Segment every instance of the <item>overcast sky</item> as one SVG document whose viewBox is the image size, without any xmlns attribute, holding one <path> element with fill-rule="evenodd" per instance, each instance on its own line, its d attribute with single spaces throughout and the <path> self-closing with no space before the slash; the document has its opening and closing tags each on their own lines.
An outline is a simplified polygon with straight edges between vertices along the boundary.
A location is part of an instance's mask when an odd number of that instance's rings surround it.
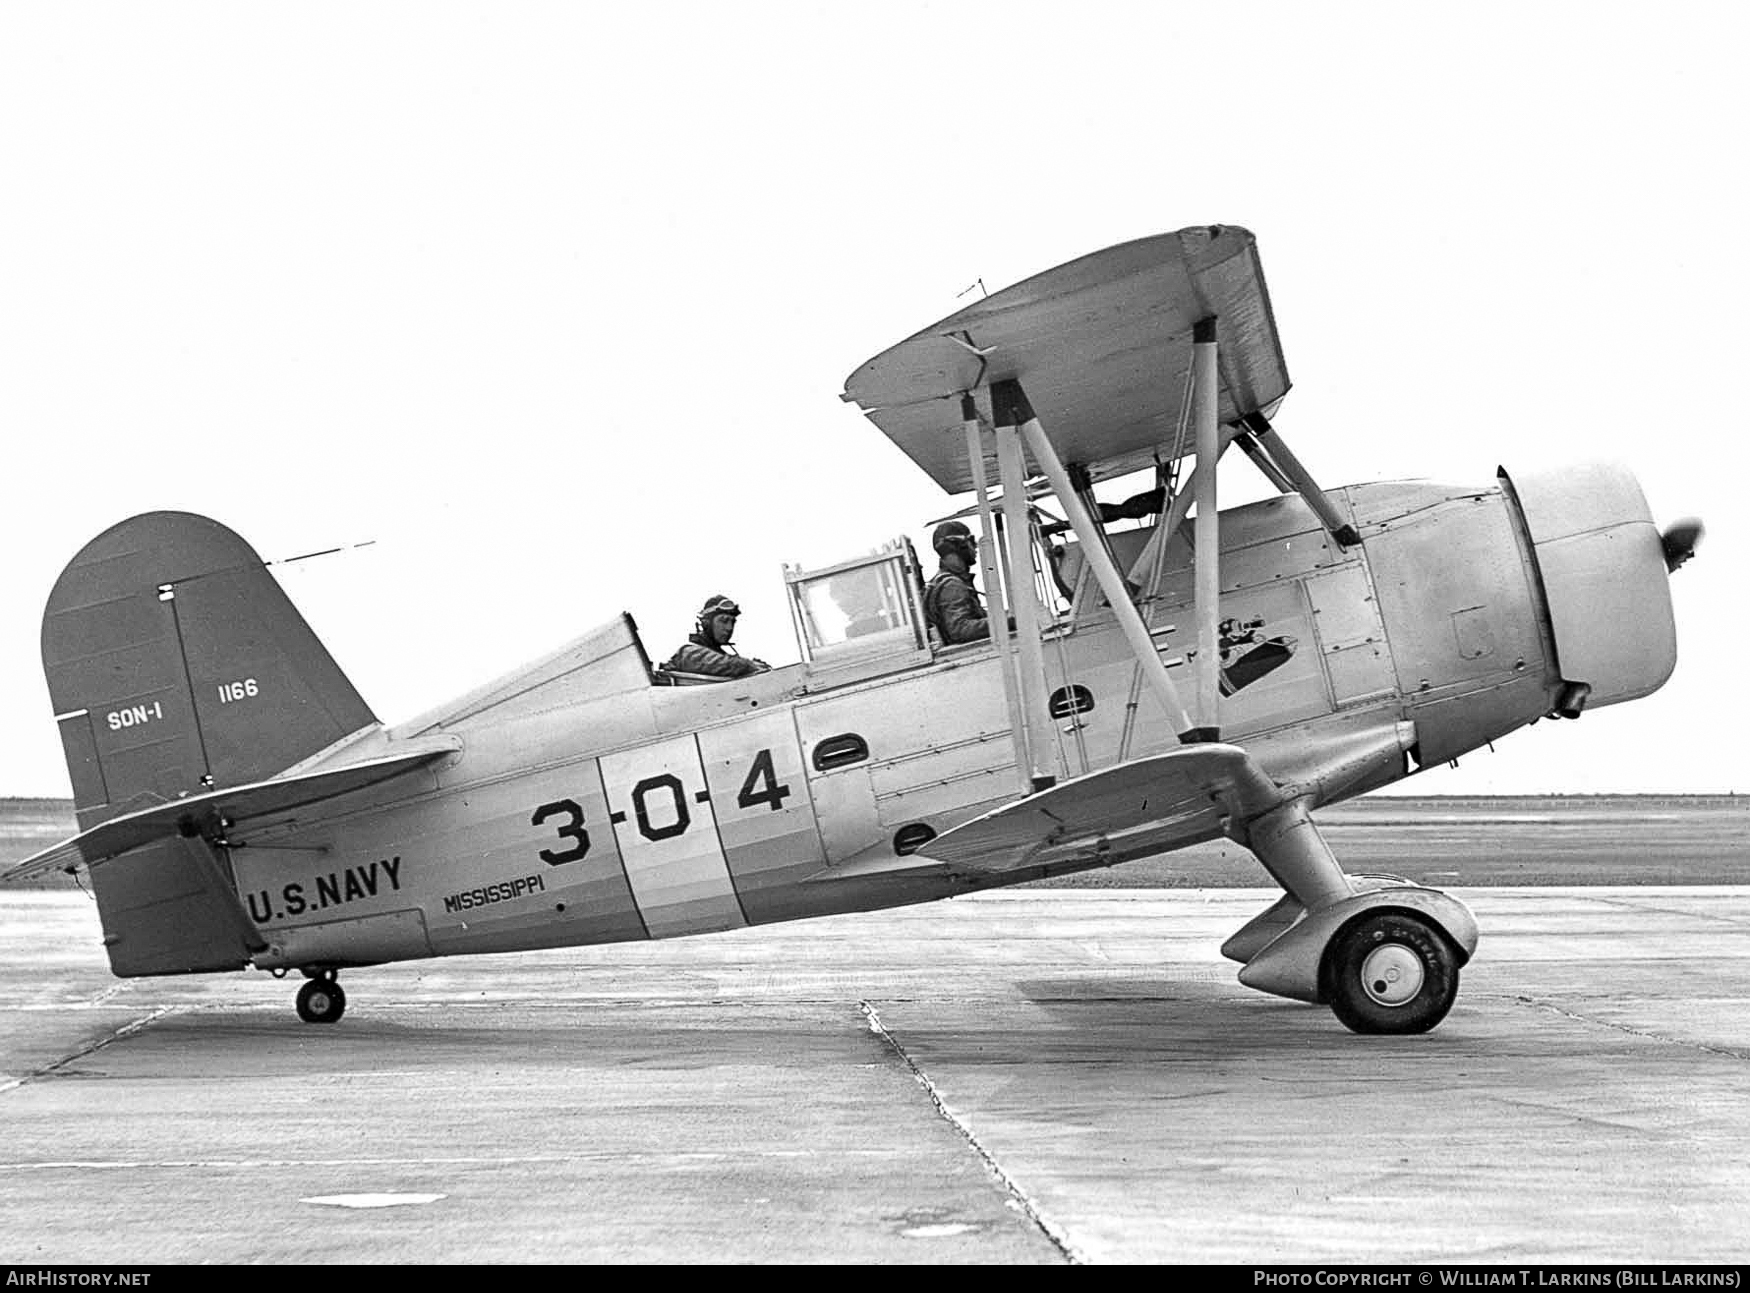
<svg viewBox="0 0 1750 1293">
<path fill-rule="evenodd" d="M 741 645 L 774 662 L 795 659 L 780 570 L 850 557 L 948 510 L 943 494 L 837 394 L 860 361 L 951 310 L 979 278 L 992 289 L 1112 243 L 1195 223 L 1241 223 L 1256 232 L 1294 385 L 1277 424 L 1326 484 L 1414 476 L 1486 484 L 1495 470 L 1606 456 L 1632 464 L 1661 522 L 1697 512 L 1710 526 L 1703 554 L 1674 581 L 1680 648 L 1676 677 L 1655 698 L 1528 731 L 1407 786 L 1424 793 L 1750 789 L 1742 682 L 1745 428 L 1736 400 L 1746 343 L 1745 22 L 1732 5 L 901 3 L 793 4 L 8 4 L 0 10 L 0 426 L 6 452 L 0 535 L 9 593 L 0 617 L 0 795 L 69 794 L 37 650 L 41 606 L 62 566 L 88 539 L 125 516 L 168 507 L 213 515 L 271 559 L 371 539 L 374 546 L 283 568 L 291 595 L 383 720 L 407 718 L 629 609 L 658 659 L 678 644 L 706 593 L 742 601 Z M 1255 493 L 1240 462 L 1223 477 Z"/>
</svg>

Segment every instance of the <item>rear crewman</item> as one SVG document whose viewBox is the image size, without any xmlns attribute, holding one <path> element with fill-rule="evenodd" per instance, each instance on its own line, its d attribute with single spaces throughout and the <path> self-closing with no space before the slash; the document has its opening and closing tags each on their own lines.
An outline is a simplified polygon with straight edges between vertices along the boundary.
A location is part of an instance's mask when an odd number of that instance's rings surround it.
<svg viewBox="0 0 1750 1293">
<path fill-rule="evenodd" d="M 758 659 L 738 655 L 730 645 L 741 608 L 725 595 L 714 595 L 706 600 L 697 617 L 697 629 L 662 667 L 666 670 L 730 679 L 743 677 L 769 670 L 770 666 Z"/>
</svg>

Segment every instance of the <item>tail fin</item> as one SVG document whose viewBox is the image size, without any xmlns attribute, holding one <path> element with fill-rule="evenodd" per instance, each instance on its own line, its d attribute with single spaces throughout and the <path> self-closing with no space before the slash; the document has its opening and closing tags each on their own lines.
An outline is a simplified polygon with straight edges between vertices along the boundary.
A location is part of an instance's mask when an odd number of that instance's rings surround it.
<svg viewBox="0 0 1750 1293">
<path fill-rule="evenodd" d="M 218 522 L 188 513 L 154 512 L 123 521 L 89 542 L 64 570 L 49 597 L 42 629 L 43 663 L 70 771 L 80 828 L 87 829 L 122 812 L 219 787 L 263 780 L 377 720 L 248 543 Z"/>
</svg>

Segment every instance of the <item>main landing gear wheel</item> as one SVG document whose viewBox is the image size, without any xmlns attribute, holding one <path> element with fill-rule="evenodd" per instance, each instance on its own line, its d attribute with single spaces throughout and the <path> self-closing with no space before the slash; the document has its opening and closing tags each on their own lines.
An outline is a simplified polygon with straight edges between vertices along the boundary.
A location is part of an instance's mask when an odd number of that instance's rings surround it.
<svg viewBox="0 0 1750 1293">
<path fill-rule="evenodd" d="M 1444 933 L 1425 919 L 1404 911 L 1365 913 L 1338 931 L 1327 946 L 1322 963 L 1323 995 L 1340 1021 L 1353 1032 L 1368 1034 L 1411 1034 L 1429 1031 L 1445 1017 L 1457 997 L 1460 959 Z"/>
<path fill-rule="evenodd" d="M 331 971 L 322 976 L 310 979 L 298 992 L 296 1006 L 299 1017 L 306 1023 L 332 1023 L 340 1019 L 345 1009 L 346 999 L 344 992 Z"/>
</svg>

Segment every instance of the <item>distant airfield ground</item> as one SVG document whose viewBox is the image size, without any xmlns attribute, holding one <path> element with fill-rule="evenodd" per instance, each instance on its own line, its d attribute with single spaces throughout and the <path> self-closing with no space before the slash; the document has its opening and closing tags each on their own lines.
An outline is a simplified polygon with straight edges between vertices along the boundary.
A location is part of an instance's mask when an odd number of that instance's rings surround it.
<svg viewBox="0 0 1750 1293">
<path fill-rule="evenodd" d="M 1622 885 L 1750 885 L 1750 795 L 1672 796 L 1401 797 L 1376 795 L 1321 810 L 1316 817 L 1327 841 L 1350 873 L 1388 873 L 1436 887 Z M 1226 842 L 1199 846 L 1176 854 L 1038 883 L 1047 886 L 1102 888 L 1246 887 L 1274 884 L 1247 850 Z"/>
<path fill-rule="evenodd" d="M 1320 811 L 1319 822 L 1330 844 L 1351 872 L 1386 872 L 1439 887 L 1526 885 L 1709 885 L 1750 883 L 1750 795 L 1641 796 L 1409 797 L 1375 795 Z M 1144 861 L 1037 882 L 1048 888 L 1199 888 L 1268 886 L 1269 877 L 1245 849 L 1217 842 Z M 0 867 L 12 863 L 75 833 L 70 800 L 0 798 Z M 73 881 L 56 876 L 43 887 L 69 887 Z"/>
</svg>

